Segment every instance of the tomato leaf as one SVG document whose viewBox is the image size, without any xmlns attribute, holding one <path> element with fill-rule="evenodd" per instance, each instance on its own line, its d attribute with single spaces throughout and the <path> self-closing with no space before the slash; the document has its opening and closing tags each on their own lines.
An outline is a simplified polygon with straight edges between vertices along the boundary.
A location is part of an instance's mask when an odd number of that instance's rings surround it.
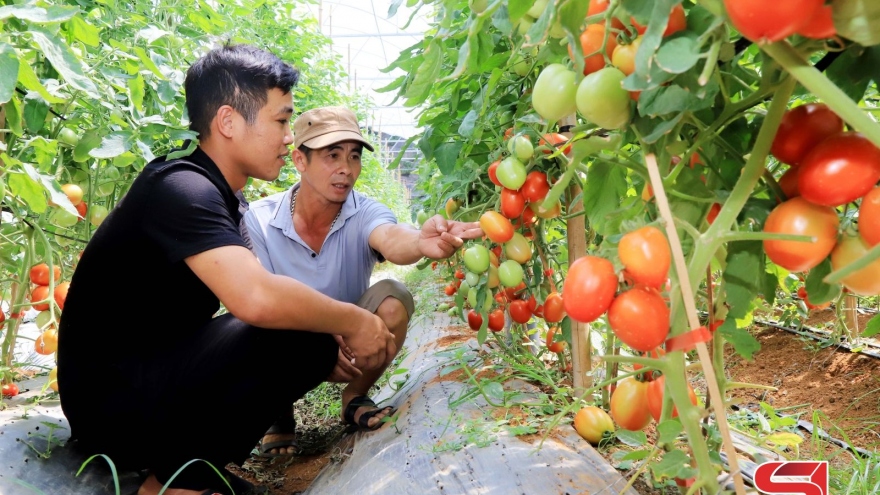
<svg viewBox="0 0 880 495">
<path fill-rule="evenodd" d="M 81 16 L 74 16 L 71 20 L 69 26 L 70 33 L 78 40 L 84 44 L 89 46 L 96 47 L 100 46 L 100 30 L 94 26 L 87 23 Z"/>
<path fill-rule="evenodd" d="M 404 106 L 416 106 L 425 101 L 439 76 L 443 58 L 442 48 L 438 40 L 434 39 L 427 47 L 423 53 L 423 60 L 421 65 L 417 68 L 413 79 L 405 93 L 406 101 Z"/>
<path fill-rule="evenodd" d="M 573 56 L 574 70 L 579 74 L 583 72 L 584 66 L 584 59 L 581 45 L 579 38 L 582 28 L 583 21 L 588 11 L 589 5 L 589 0 L 566 0 L 558 7 L 558 16 L 563 26 L 567 33 L 568 44 L 573 50 Z"/>
<path fill-rule="evenodd" d="M 764 284 L 762 288 L 766 304 L 771 306 L 775 303 L 776 291 L 779 285 L 779 280 L 776 274 L 769 272 L 765 272 L 763 279 Z"/>
<path fill-rule="evenodd" d="M 46 117 L 49 112 L 49 106 L 44 99 L 33 93 L 29 93 L 25 98 L 25 103 L 23 113 L 26 128 L 30 133 L 35 134 L 43 127 Z"/>
<path fill-rule="evenodd" d="M 794 433 L 786 432 L 777 432 L 766 436 L 764 439 L 778 446 L 787 446 L 787 447 L 799 445 L 805 440 L 800 436 Z"/>
<path fill-rule="evenodd" d="M 647 444 L 647 435 L 642 431 L 632 431 L 620 428 L 615 433 L 615 437 L 623 443 L 631 447 L 640 447 Z"/>
<path fill-rule="evenodd" d="M 129 150 L 135 140 L 132 131 L 118 131 L 110 134 L 103 138 L 100 147 L 94 149 L 89 152 L 89 155 L 95 158 L 113 158 Z"/>
<path fill-rule="evenodd" d="M 763 279 L 764 268 L 763 263 L 763 247 L 761 241 L 743 241 L 741 242 L 729 243 L 726 268 L 722 276 L 727 286 L 727 302 L 730 307 L 729 312 L 730 317 L 740 319 L 745 317 L 749 312 L 754 295 L 759 293 L 758 281 Z"/>
<path fill-rule="evenodd" d="M 0 159 L 5 165 L 7 169 L 7 183 L 12 194 L 23 198 L 34 213 L 42 213 L 46 210 L 47 204 L 42 188 L 39 181 L 34 179 L 30 172 L 35 176 L 39 176 L 33 168 L 12 157 L 2 152 Z M 14 169 L 13 166 L 23 170 Z"/>
<path fill-rule="evenodd" d="M 726 341 L 731 343 L 738 354 L 747 360 L 751 361 L 755 352 L 759 351 L 761 346 L 759 341 L 746 330 L 738 328 L 733 318 L 729 318 L 717 329 L 716 333 L 720 334 Z"/>
<path fill-rule="evenodd" d="M 11 99 L 15 89 L 19 71 L 19 59 L 14 49 L 11 45 L 0 42 L 0 104 L 5 103 Z"/>
<path fill-rule="evenodd" d="M 864 47 L 860 45 L 853 44 L 836 58 L 826 71 L 828 78 L 855 101 L 860 101 L 863 97 L 868 86 L 872 80 L 880 80 L 880 47 Z"/>
<path fill-rule="evenodd" d="M 862 337 L 869 338 L 880 333 L 880 313 L 871 318 L 868 322 L 862 334 Z"/>
<path fill-rule="evenodd" d="M 811 304 L 821 304 L 837 298 L 841 292 L 841 286 L 837 284 L 827 284 L 822 279 L 828 275 L 832 270 L 830 258 L 827 258 L 818 265 L 809 271 L 805 283 L 805 287 Z"/>
<path fill-rule="evenodd" d="M 438 167 L 442 174 L 449 175 L 453 172 L 463 145 L 463 142 L 455 142 L 451 143 L 444 143 L 437 147 L 434 154 Z"/>
<path fill-rule="evenodd" d="M 655 479 L 682 477 L 680 474 L 683 470 L 690 468 L 690 461 L 687 455 L 680 450 L 673 450 L 663 455 L 660 461 L 651 465 L 651 469 Z"/>
<path fill-rule="evenodd" d="M 690 37 L 682 36 L 671 40 L 662 44 L 656 54 L 655 58 L 657 65 L 665 71 L 675 74 L 680 74 L 686 72 L 696 64 L 700 58 L 699 46 L 696 40 Z"/>
<path fill-rule="evenodd" d="M 625 461 L 637 461 L 645 459 L 650 455 L 651 451 L 647 449 L 641 450 L 636 450 L 629 452 L 623 452 L 626 454 L 618 459 Z"/>
<path fill-rule="evenodd" d="M 19 65 L 18 81 L 28 90 L 35 91 L 49 103 L 63 103 L 65 100 L 49 93 L 34 71 L 33 67 L 29 63 Z"/>
<path fill-rule="evenodd" d="M 492 381 L 483 385 L 482 389 L 485 394 L 488 398 L 494 402 L 499 403 L 504 403 L 504 391 L 503 387 L 500 383 Z"/>
<path fill-rule="evenodd" d="M 680 113 L 668 120 L 656 119 L 650 119 L 642 118 L 637 120 L 635 123 L 639 130 L 645 132 L 643 140 L 650 145 L 657 141 L 676 127 L 685 114 Z"/>
<path fill-rule="evenodd" d="M 17 97 L 14 94 L 6 106 L 5 109 L 7 121 L 7 125 L 14 135 L 21 136 L 23 133 L 21 118 L 22 120 L 21 106 Z"/>
<path fill-rule="evenodd" d="M 461 137 L 470 138 L 473 134 L 474 130 L 474 126 L 476 122 L 478 117 L 478 113 L 474 110 L 470 110 L 465 116 L 459 126 L 458 131 Z"/>
<path fill-rule="evenodd" d="M 82 61 L 71 51 L 69 46 L 56 36 L 48 31 L 32 29 L 29 33 L 40 49 L 53 66 L 64 79 L 68 83 L 73 87 L 82 91 L 93 98 L 99 98 L 99 93 L 93 81 L 84 74 Z"/>
<path fill-rule="evenodd" d="M 664 421 L 657 425 L 658 438 L 657 439 L 658 444 L 662 443 L 667 444 L 673 443 L 683 430 L 682 425 L 678 419 L 669 419 L 671 420 Z"/>
<path fill-rule="evenodd" d="M 833 20 L 838 36 L 852 40 L 864 46 L 870 46 L 880 44 L 880 3 L 875 0 L 833 0 Z"/>
<path fill-rule="evenodd" d="M 583 196 L 584 200 L 584 209 L 591 222 L 591 226 L 598 232 L 604 235 L 608 233 L 605 227 L 609 219 L 608 214 L 618 208 L 621 198 L 625 197 L 627 188 L 625 168 L 602 162 L 595 162 L 589 169 L 586 186 Z"/>
<path fill-rule="evenodd" d="M 508 13 L 510 21 L 514 23 L 523 17 L 526 13 L 534 4 L 536 0 L 508 0 Z"/>
<path fill-rule="evenodd" d="M 12 17 L 22 20 L 37 23 L 54 23 L 63 22 L 68 20 L 81 10 L 77 7 L 71 6 L 51 6 L 47 8 L 38 7 L 30 3 L 23 5 L 9 5 L 0 7 L 0 21 Z"/>
<path fill-rule="evenodd" d="M 639 98 L 638 105 L 639 115 L 654 117 L 665 115 L 676 112 L 693 111 L 711 107 L 713 103 L 714 98 L 702 98 L 680 86 L 674 84 L 644 91 Z"/>
</svg>

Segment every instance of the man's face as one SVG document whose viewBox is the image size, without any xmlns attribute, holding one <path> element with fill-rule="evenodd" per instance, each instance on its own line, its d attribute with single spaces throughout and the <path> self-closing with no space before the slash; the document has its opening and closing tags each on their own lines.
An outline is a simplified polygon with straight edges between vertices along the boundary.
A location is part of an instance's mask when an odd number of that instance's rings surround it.
<svg viewBox="0 0 880 495">
<path fill-rule="evenodd" d="M 297 150 L 294 151 L 296 165 L 301 174 L 303 181 L 330 202 L 341 203 L 345 201 L 358 178 L 361 171 L 362 164 L 361 160 L 363 145 L 355 141 L 343 141 L 324 148 L 312 150 L 309 158 Z"/>
<path fill-rule="evenodd" d="M 293 112 L 292 96 L 291 92 L 285 93 L 276 88 L 269 90 L 266 104 L 260 109 L 253 123 L 249 125 L 241 118 L 243 125 L 239 127 L 240 131 L 236 137 L 240 162 L 246 164 L 244 172 L 249 176 L 260 179 L 270 181 L 277 178 L 286 158 L 290 153 L 289 147 L 293 142 L 293 137 L 290 125 L 290 118 Z"/>
</svg>

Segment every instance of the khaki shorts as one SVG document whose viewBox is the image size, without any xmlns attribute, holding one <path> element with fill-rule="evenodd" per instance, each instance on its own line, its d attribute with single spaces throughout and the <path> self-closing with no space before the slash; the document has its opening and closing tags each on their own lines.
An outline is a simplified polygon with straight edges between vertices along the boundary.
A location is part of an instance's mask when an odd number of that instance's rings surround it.
<svg viewBox="0 0 880 495">
<path fill-rule="evenodd" d="M 380 304 L 388 297 L 392 297 L 400 301 L 406 309 L 409 318 L 412 318 L 414 311 L 414 302 L 413 297 L 404 284 L 395 280 L 389 279 L 384 279 L 370 286 L 357 302 L 356 305 L 374 313 L 376 312 Z"/>
</svg>

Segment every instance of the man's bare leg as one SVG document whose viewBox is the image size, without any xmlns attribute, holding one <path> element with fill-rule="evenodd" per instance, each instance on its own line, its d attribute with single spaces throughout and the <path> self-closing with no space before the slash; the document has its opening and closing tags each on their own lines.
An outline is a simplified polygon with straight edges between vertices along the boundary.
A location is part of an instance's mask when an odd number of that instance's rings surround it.
<svg viewBox="0 0 880 495">
<path fill-rule="evenodd" d="M 402 348 L 405 340 L 409 321 L 409 317 L 405 306 L 397 299 L 393 297 L 387 297 L 379 306 L 376 313 L 384 322 L 394 336 L 395 344 L 398 351 Z M 342 406 L 343 414 L 350 401 L 354 398 L 360 396 L 368 396 L 371 388 L 379 379 L 396 356 L 388 356 L 384 368 L 368 371 L 364 371 L 362 375 L 349 383 L 342 392 Z M 368 426 L 373 427 L 385 418 L 386 412 L 383 411 L 375 415 L 368 420 Z M 374 409 L 366 406 L 358 408 L 354 415 L 354 422 L 357 423 L 362 414 Z"/>
</svg>

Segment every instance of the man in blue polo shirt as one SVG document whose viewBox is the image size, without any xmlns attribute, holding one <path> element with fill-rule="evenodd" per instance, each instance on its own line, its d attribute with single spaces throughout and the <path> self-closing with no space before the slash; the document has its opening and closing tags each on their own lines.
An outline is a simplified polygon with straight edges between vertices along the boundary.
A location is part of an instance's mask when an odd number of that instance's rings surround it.
<svg viewBox="0 0 880 495">
<path fill-rule="evenodd" d="M 373 151 L 373 146 L 362 136 L 353 111 L 343 107 L 324 107 L 305 112 L 295 120 L 293 162 L 300 174 L 301 181 L 289 190 L 252 203 L 245 219 L 255 253 L 269 271 L 294 278 L 334 299 L 357 304 L 380 317 L 394 336 L 398 350 L 402 347 L 414 308 L 412 296 L 402 283 L 386 279 L 369 286 L 370 275 L 376 262 L 387 261 L 400 265 L 413 264 L 423 257 L 438 259 L 450 257 L 462 244 L 464 239 L 473 239 L 484 235 L 478 224 L 444 220 L 439 214 L 425 222 L 421 229 L 399 223 L 388 207 L 353 190 L 361 170 L 361 156 L 364 148 Z M 364 429 L 377 429 L 384 418 L 394 413 L 393 407 L 379 408 L 367 395 L 395 356 L 388 355 L 384 366 L 379 369 L 362 371 L 352 365 L 345 345 L 340 345 L 338 364 L 328 380 L 348 383 L 342 393 L 343 420 Z M 279 419 L 262 440 L 259 451 L 266 456 L 289 455 L 295 451 L 294 424 L 290 410 L 279 412 Z"/>
</svg>

